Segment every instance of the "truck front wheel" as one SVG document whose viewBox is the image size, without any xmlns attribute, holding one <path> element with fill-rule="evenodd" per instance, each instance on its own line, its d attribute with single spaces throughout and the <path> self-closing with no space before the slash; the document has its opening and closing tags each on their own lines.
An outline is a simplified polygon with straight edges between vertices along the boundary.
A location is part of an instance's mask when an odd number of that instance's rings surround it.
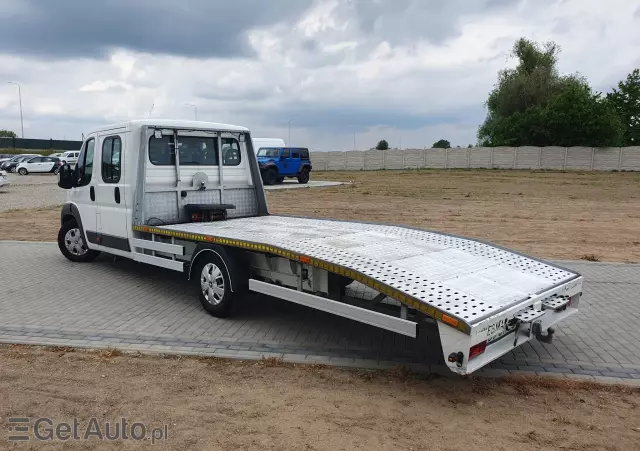
<svg viewBox="0 0 640 451">
<path fill-rule="evenodd" d="M 78 226 L 74 220 L 70 221 L 66 221 L 59 230 L 58 239 L 59 248 L 62 254 L 70 261 L 79 263 L 86 262 L 90 262 L 96 259 L 100 253 L 99 251 L 90 250 L 87 246 L 80 230 Z"/>
<path fill-rule="evenodd" d="M 211 252 L 207 252 L 199 259 L 195 274 L 196 275 L 193 279 L 196 283 L 200 301 L 204 309 L 213 316 L 218 317 L 225 317 L 229 315 L 235 293 L 232 291 L 230 277 L 227 267 L 218 254 Z"/>
</svg>

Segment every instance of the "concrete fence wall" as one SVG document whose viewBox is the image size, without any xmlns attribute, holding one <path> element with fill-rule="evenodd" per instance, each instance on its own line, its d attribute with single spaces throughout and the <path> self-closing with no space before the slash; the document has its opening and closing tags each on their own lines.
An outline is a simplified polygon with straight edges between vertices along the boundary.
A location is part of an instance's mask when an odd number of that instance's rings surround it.
<svg viewBox="0 0 640 451">
<path fill-rule="evenodd" d="M 386 150 L 311 152 L 311 159 L 314 170 L 371 170 L 394 169 L 431 168 L 438 169 L 455 168 L 544 169 L 560 170 L 627 171 L 640 171 L 640 146 L 620 148 L 558 147 L 512 147 L 478 148 L 424 149 Z"/>
</svg>

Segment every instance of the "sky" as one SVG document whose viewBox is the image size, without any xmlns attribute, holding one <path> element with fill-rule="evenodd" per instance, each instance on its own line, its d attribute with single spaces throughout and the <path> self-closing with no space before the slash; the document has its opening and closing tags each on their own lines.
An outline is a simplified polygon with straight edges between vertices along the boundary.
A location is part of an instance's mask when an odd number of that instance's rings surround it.
<svg viewBox="0 0 640 451">
<path fill-rule="evenodd" d="M 523 36 L 540 42 L 552 40 L 561 45 L 560 70 L 564 73 L 578 72 L 587 77 L 595 90 L 607 91 L 640 64 L 640 0 L 389 0 L 4 0 L 0 1 L 0 129 L 11 129 L 20 135 L 20 112 L 17 86 L 5 82 L 21 84 L 25 138 L 81 139 L 82 134 L 112 123 L 143 117 L 195 119 L 249 126 L 254 137 L 280 137 L 289 144 L 319 150 L 369 149 L 382 139 L 399 148 L 425 148 L 442 138 L 462 147 L 476 142 L 477 129 L 486 116 L 485 102 L 500 69 L 514 65 L 508 56 L 515 40 Z"/>
</svg>

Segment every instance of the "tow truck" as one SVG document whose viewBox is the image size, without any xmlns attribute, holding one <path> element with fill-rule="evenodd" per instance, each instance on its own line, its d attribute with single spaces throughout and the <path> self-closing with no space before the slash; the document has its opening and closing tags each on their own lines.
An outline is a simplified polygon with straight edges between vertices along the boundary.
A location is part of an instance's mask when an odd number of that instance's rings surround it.
<svg viewBox="0 0 640 451">
<path fill-rule="evenodd" d="M 63 164 L 59 172 L 58 186 L 67 190 L 67 201 L 62 208 L 58 244 L 63 256 L 74 262 L 91 262 L 102 252 L 182 273 L 190 280 L 205 311 L 220 318 L 231 314 L 231 307 L 250 291 L 272 296 L 417 339 L 424 323 L 438 329 L 444 362 L 454 373 L 469 374 L 531 339 L 551 342 L 556 324 L 578 311 L 584 278 L 577 272 L 482 241 L 407 226 L 277 215 L 270 215 L 249 129 L 243 127 L 208 122 L 144 119 L 109 126 L 86 135 L 75 169 Z"/>
</svg>

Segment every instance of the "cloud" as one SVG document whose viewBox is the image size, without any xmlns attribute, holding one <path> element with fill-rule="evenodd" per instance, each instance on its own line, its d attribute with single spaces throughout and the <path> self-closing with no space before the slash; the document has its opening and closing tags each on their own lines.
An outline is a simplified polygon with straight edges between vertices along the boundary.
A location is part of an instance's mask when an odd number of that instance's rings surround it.
<svg viewBox="0 0 640 451">
<path fill-rule="evenodd" d="M 110 80 L 97 80 L 89 84 L 83 86 L 78 90 L 81 92 L 95 92 L 111 90 L 121 90 L 127 91 L 132 89 L 132 86 L 126 83 Z"/>
<path fill-rule="evenodd" d="M 95 2 L 3 0 L 0 14 L 7 19 L 0 30 L 0 79 L 21 82 L 26 136 L 35 137 L 79 136 L 100 125 L 149 116 L 192 119 L 194 111 L 187 103 L 197 105 L 199 119 L 246 125 L 259 135 L 288 138 L 288 120 L 294 144 L 322 150 L 352 148 L 354 132 L 359 147 L 369 148 L 383 137 L 396 146 L 424 147 L 442 138 L 464 146 L 475 141 L 475 133 L 485 114 L 483 105 L 500 69 L 515 63 L 506 59 L 514 41 L 523 35 L 538 41 L 554 40 L 561 45 L 560 69 L 563 73 L 582 72 L 597 90 L 607 90 L 640 63 L 636 50 L 640 45 L 640 29 L 634 16 L 637 6 L 627 0 L 489 0 L 465 1 L 407 0 L 211 1 L 149 2 L 114 0 Z M 0 128 L 19 129 L 19 108 L 16 87 L 0 83 Z"/>
<path fill-rule="evenodd" d="M 235 0 L 231 1 L 189 0 L 155 0 L 151 2 L 142 0 L 116 0 L 98 1 L 76 0 L 4 0 L 2 7 L 4 20 L 0 29 L 0 51 L 37 56 L 41 58 L 63 58 L 76 57 L 99 58 L 105 57 L 114 49 L 125 49 L 143 52 L 199 57 L 229 57 L 251 54 L 246 41 L 246 31 L 252 28 L 292 19 L 306 10 L 311 4 L 311 0 Z"/>
</svg>

